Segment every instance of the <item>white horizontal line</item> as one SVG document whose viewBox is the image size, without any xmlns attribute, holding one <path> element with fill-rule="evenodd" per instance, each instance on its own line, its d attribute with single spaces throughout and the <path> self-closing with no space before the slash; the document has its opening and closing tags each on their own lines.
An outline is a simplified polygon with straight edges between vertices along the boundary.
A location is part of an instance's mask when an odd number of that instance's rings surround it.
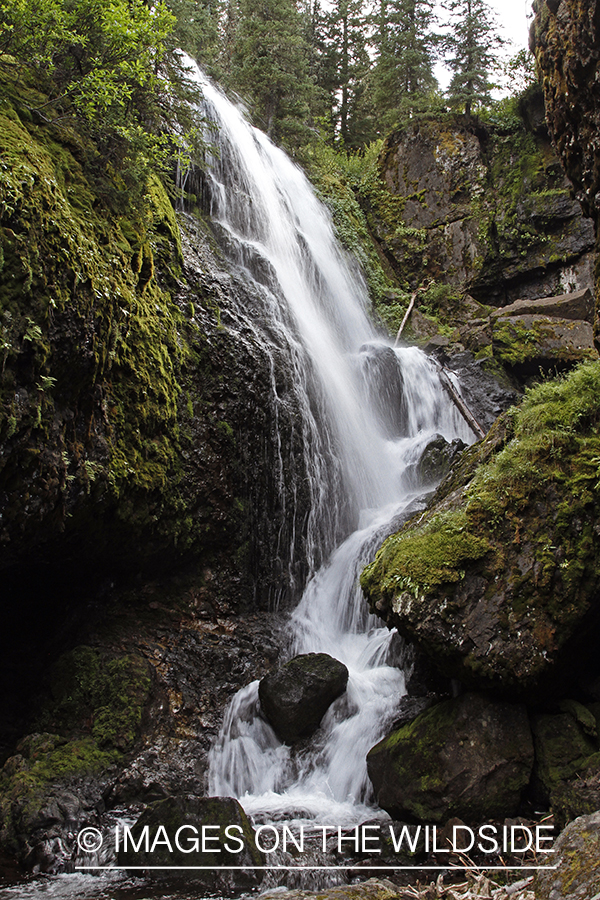
<svg viewBox="0 0 600 900">
<path fill-rule="evenodd" d="M 408 870 L 421 871 L 425 870 L 448 871 L 474 870 L 479 871 L 512 871 L 555 870 L 559 866 L 516 866 L 512 867 L 504 866 L 460 866 L 375 866 L 371 865 L 359 866 L 340 865 L 330 866 L 249 866 L 157 866 L 148 865 L 144 866 L 75 866 L 77 871 L 96 870 L 130 871 L 137 870 L 181 870 L 224 871 L 271 871 L 275 870 L 286 871 L 322 871 L 349 870 L 357 872 L 376 870 L 380 871 L 401 870 Z"/>
</svg>

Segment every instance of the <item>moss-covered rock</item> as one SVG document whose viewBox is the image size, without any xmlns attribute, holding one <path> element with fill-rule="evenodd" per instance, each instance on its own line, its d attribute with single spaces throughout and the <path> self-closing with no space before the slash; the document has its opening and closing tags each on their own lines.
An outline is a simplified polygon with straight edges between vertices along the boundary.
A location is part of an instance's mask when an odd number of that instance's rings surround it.
<svg viewBox="0 0 600 900">
<path fill-rule="evenodd" d="M 468 122 L 447 116 L 412 123 L 386 139 L 381 152 L 379 177 L 362 186 L 361 196 L 370 226 L 401 286 L 414 289 L 433 280 L 458 293 L 467 289 L 477 300 L 501 306 L 520 297 L 542 297 L 590 285 L 592 277 L 593 226 L 582 214 L 543 128 L 535 134 L 515 109 L 514 114 L 494 123 Z M 460 322 L 462 305 L 445 301 L 436 312 L 440 321 L 454 326 Z M 425 295 L 418 300 L 419 309 L 435 311 Z"/>
<path fill-rule="evenodd" d="M 587 767 L 591 756 L 598 752 L 598 741 L 586 734 L 574 717 L 569 712 L 556 715 L 548 714 L 533 715 L 531 722 L 536 756 L 535 774 L 549 797 L 553 789 L 561 782 L 569 779 Z"/>
<path fill-rule="evenodd" d="M 182 796 L 167 798 L 148 807 L 137 820 L 131 830 L 127 845 L 122 844 L 118 854 L 118 865 L 137 868 L 146 866 L 164 868 L 152 871 L 155 877 L 187 877 L 207 888 L 226 890 L 255 887 L 262 879 L 262 872 L 252 870 L 265 864 L 255 842 L 253 830 L 240 804 L 233 798 Z M 198 867 L 197 871 L 175 871 L 177 867 Z M 231 867 L 248 867 L 237 872 Z"/>
<path fill-rule="evenodd" d="M 597 895 L 600 890 L 600 869 L 597 864 L 600 853 L 600 811 L 593 814 L 578 818 L 567 827 L 559 837 L 554 846 L 556 852 L 548 857 L 547 868 L 536 873 L 534 884 L 536 900 L 589 900 Z"/>
<path fill-rule="evenodd" d="M 360 579 L 373 610 L 419 645 L 444 672 L 472 685 L 491 687 L 516 695 L 563 691 L 582 668 L 593 666 L 600 616 L 598 605 L 600 540 L 596 532 L 598 493 L 600 363 L 585 364 L 568 377 L 540 385 L 529 392 L 522 406 L 506 416 L 484 441 L 464 453 L 457 469 L 442 486 L 430 509 L 387 540 Z"/>
<path fill-rule="evenodd" d="M 475 694 L 468 693 L 456 699 L 445 701 L 422 713 L 409 724 L 393 732 L 370 750 L 367 759 L 368 770 L 378 804 L 394 817 L 427 823 L 442 823 L 454 816 L 468 822 L 479 822 L 487 818 L 512 816 L 517 812 L 523 790 L 528 783 L 533 763 L 533 746 L 525 706 L 496 702 Z"/>
</svg>

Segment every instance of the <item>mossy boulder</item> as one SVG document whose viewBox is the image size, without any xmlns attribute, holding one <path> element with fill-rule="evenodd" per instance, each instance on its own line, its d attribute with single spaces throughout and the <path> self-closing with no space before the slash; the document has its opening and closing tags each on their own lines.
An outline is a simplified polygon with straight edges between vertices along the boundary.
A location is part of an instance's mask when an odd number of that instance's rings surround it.
<svg viewBox="0 0 600 900">
<path fill-rule="evenodd" d="M 547 857 L 547 869 L 543 868 L 535 874 L 534 887 L 536 900 L 590 900 L 600 893 L 600 868 L 597 863 L 600 856 L 600 811 L 591 815 L 579 817 L 564 829 L 554 845 L 555 852 Z"/>
<path fill-rule="evenodd" d="M 141 867 L 164 867 L 150 872 L 156 877 L 168 878 L 187 877 L 209 889 L 229 890 L 255 887 L 262 878 L 262 871 L 253 871 L 253 867 L 261 867 L 264 863 L 262 856 L 256 847 L 253 830 L 239 802 L 232 798 L 184 796 L 165 798 L 151 805 L 140 816 L 130 830 L 131 838 L 126 845 L 122 842 L 118 855 L 118 864 L 137 870 Z M 175 867 L 199 867 L 196 871 L 179 870 Z M 247 868 L 241 872 L 230 869 L 237 866 Z"/>
<path fill-rule="evenodd" d="M 56 858 L 41 851 L 46 842 L 75 829 L 89 814 L 90 808 L 100 802 L 104 775 L 113 769 L 133 747 L 141 732 L 143 713 L 149 698 L 151 679 L 147 662 L 136 654 L 107 657 L 91 647 L 81 646 L 59 658 L 51 675 L 51 695 L 38 719 L 38 726 L 49 730 L 32 733 L 21 739 L 0 772 L 0 850 L 15 856 L 28 867 L 56 864 Z"/>
<path fill-rule="evenodd" d="M 428 654 L 444 673 L 475 687 L 496 689 L 513 696 L 554 696 L 587 671 L 594 671 L 600 624 L 600 556 L 598 480 L 600 405 L 600 363 L 588 363 L 562 379 L 548 381 L 529 391 L 521 407 L 505 415 L 481 443 L 465 451 L 456 469 L 441 486 L 430 508 L 388 539 L 360 578 L 371 608 Z"/>
<path fill-rule="evenodd" d="M 532 784 L 537 802 L 549 803 L 558 826 L 562 827 L 577 816 L 593 812 L 600 808 L 600 754 L 596 719 L 591 710 L 577 701 L 567 700 L 560 703 L 561 713 L 540 713 L 530 716 L 535 750 L 535 763 Z"/>
<path fill-rule="evenodd" d="M 533 764 L 533 745 L 525 706 L 493 701 L 481 695 L 467 693 L 458 698 L 445 701 L 425 711 L 409 724 L 393 732 L 368 752 L 367 765 L 378 805 L 397 819 L 430 823 L 442 823 L 455 816 L 467 822 L 478 822 L 487 818 L 512 816 L 517 812 L 523 790 L 528 784 Z"/>
<path fill-rule="evenodd" d="M 122 755 L 113 747 L 100 747 L 93 737 L 84 735 L 70 739 L 56 734 L 37 733 L 28 735 L 17 745 L 15 754 L 8 759 L 0 771 L 0 849 L 5 853 L 16 858 L 27 868 L 42 864 L 46 856 L 43 850 L 45 844 L 56 837 L 61 838 L 69 831 L 75 831 L 89 816 L 91 807 L 101 799 L 100 792 L 92 790 L 92 798 L 85 802 L 86 790 L 81 790 L 81 782 L 110 768 Z M 48 859 L 50 865 L 56 860 Z"/>
<path fill-rule="evenodd" d="M 259 697 L 262 711 L 280 739 L 288 744 L 315 732 L 329 706 L 345 691 L 348 680 L 348 668 L 342 663 L 325 653 L 311 653 L 295 657 L 276 671 L 264 676 L 259 685 Z"/>
<path fill-rule="evenodd" d="M 531 723 L 534 740 L 536 758 L 535 775 L 549 796 L 551 792 L 560 782 L 570 779 L 588 765 L 592 756 L 599 752 L 597 736 L 587 735 L 577 720 L 569 712 L 557 714 L 538 714 L 532 716 Z M 600 764 L 600 754 L 597 758 Z"/>
<path fill-rule="evenodd" d="M 576 777 L 564 781 L 553 787 L 550 796 L 552 813 L 557 827 L 564 828 L 568 823 L 581 816 L 592 814 L 600 809 L 600 755 L 596 754 L 590 760 L 587 767 L 581 770 Z"/>
</svg>

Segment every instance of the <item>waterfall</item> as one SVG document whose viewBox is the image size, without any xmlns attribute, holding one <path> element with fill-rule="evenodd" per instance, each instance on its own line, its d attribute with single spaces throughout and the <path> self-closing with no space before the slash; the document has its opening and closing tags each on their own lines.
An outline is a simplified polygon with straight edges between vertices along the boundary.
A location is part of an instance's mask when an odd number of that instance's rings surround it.
<svg viewBox="0 0 600 900">
<path fill-rule="evenodd" d="M 336 241 L 330 216 L 299 168 L 261 132 L 250 126 L 239 110 L 194 67 L 205 98 L 205 115 L 209 121 L 206 186 L 210 215 L 223 249 L 242 277 L 252 285 L 253 307 L 238 311 L 268 352 L 283 354 L 292 377 L 302 453 L 300 468 L 310 496 L 308 519 L 302 525 L 302 546 L 309 578 L 301 600 L 290 620 L 288 654 L 325 651 L 345 663 L 350 673 L 347 692 L 331 706 L 310 745 L 297 754 L 280 742 L 260 714 L 257 681 L 240 691 L 228 709 L 219 739 L 211 752 L 210 793 L 238 797 L 249 814 L 274 818 L 281 816 L 353 823 L 372 814 L 365 760 L 368 749 L 382 737 L 405 690 L 405 651 L 399 638 L 368 613 L 358 585 L 358 574 L 387 533 L 404 517 L 423 487 L 415 482 L 415 466 L 425 446 L 435 434 L 471 441 L 474 435 L 445 396 L 433 365 L 417 348 L 392 348 L 376 331 L 367 314 L 368 296 L 360 273 Z M 288 400 L 274 378 L 275 418 Z M 273 479 L 283 484 L 285 473 L 281 457 Z"/>
</svg>

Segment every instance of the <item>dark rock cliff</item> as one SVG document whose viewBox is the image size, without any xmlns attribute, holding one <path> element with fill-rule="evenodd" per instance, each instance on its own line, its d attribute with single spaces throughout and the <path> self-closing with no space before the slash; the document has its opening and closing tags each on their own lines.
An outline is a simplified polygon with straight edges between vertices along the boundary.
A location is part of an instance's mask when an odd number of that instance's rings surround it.
<svg viewBox="0 0 600 900">
<path fill-rule="evenodd" d="M 247 282 L 229 270 L 201 214 L 178 216 L 159 179 L 148 184 L 144 204 L 131 204 L 118 180 L 100 176 L 93 148 L 61 122 L 32 122 L 28 89 L 9 87 L 0 107 L 0 576 L 2 583 L 2 630 L 0 640 L 0 754 L 12 754 L 0 777 L 0 845 L 16 855 L 37 847 L 26 863 L 46 867 L 57 862 L 51 843 L 106 803 L 161 796 L 180 781 L 201 792 L 208 749 L 217 732 L 220 711 L 233 692 L 263 671 L 276 654 L 273 616 L 260 611 L 290 599 L 304 580 L 302 543 L 309 502 L 296 471 L 303 459 L 289 372 L 269 358 L 238 310 L 252 302 Z M 274 380 L 287 401 L 275 412 L 272 401 Z"/>
<path fill-rule="evenodd" d="M 490 374 L 507 373 L 515 386 L 537 376 L 540 370 L 566 369 L 583 358 L 596 358 L 592 337 L 593 310 L 579 313 L 577 323 L 564 320 L 560 312 L 535 309 L 535 319 L 513 308 L 510 319 L 498 310 L 520 301 L 531 301 L 594 289 L 594 222 L 583 210 L 552 146 L 543 117 L 540 89 L 529 89 L 512 111 L 487 122 L 450 116 L 420 121 L 386 138 L 375 173 L 360 186 L 359 196 L 372 234 L 388 271 L 392 273 L 404 294 L 389 292 L 380 299 L 380 312 L 393 334 L 398 330 L 410 296 L 415 292 L 416 303 L 402 336 L 423 346 L 428 352 L 443 351 L 447 356 L 468 350 Z"/>
<path fill-rule="evenodd" d="M 600 126 L 600 83 L 598 79 L 600 68 L 600 7 L 595 0 L 535 0 L 536 16 L 532 27 L 530 44 L 535 53 L 542 76 L 548 126 L 560 158 L 586 214 L 593 218 L 598 235 L 598 212 L 600 208 L 600 152 L 598 148 L 598 133 Z M 598 334 L 598 319 L 594 329 Z"/>
<path fill-rule="evenodd" d="M 544 131 L 533 133 L 520 118 L 514 117 L 503 127 L 453 119 L 426 121 L 387 138 L 380 159 L 382 186 L 370 215 L 373 230 L 391 266 L 398 272 L 399 278 L 416 288 L 432 279 L 465 290 L 482 303 L 501 306 L 520 298 L 531 299 L 589 286 L 592 275 L 593 225 L 585 218 Z"/>
</svg>

